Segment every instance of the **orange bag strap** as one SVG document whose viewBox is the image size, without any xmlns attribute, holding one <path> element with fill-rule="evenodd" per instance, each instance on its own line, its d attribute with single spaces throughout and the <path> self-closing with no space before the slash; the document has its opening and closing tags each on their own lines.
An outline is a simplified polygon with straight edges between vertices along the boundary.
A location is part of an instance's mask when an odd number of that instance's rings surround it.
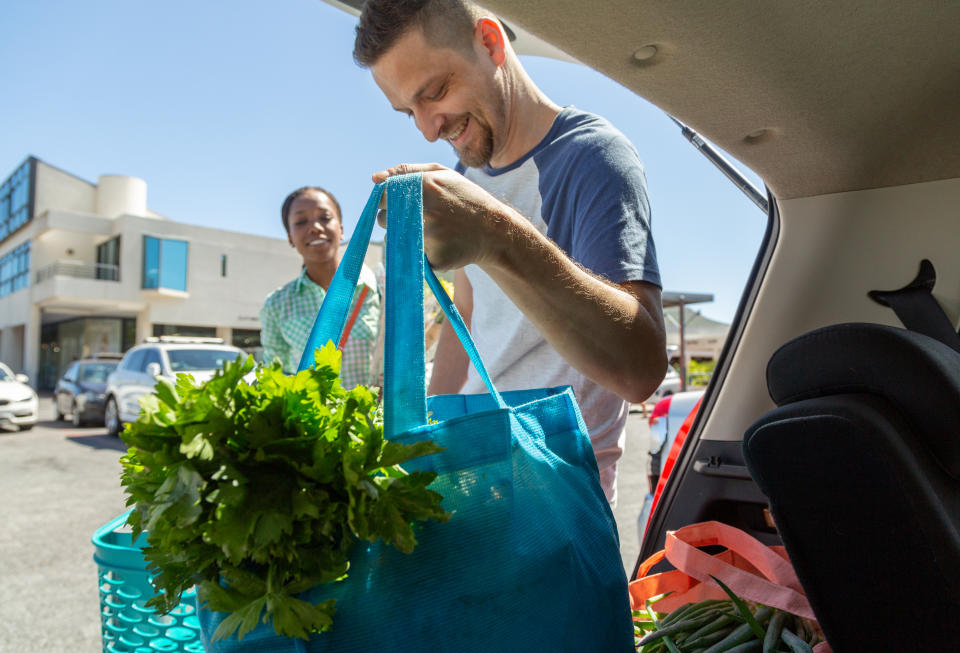
<svg viewBox="0 0 960 653">
<path fill-rule="evenodd" d="M 741 597 L 792 613 L 811 620 L 816 618 L 803 592 L 802 587 L 790 563 L 768 547 L 743 531 L 719 522 L 701 522 L 667 533 L 665 549 L 665 556 L 677 569 L 705 583 L 713 584 L 711 575 L 720 579 Z M 756 569 L 760 575 L 754 574 L 708 554 L 698 548 L 706 545 L 721 545 L 742 557 Z"/>
<path fill-rule="evenodd" d="M 676 569 L 656 574 L 647 575 L 650 568 L 665 557 L 665 551 L 661 550 L 644 561 L 638 570 L 637 578 L 628 584 L 631 606 L 631 610 L 644 609 L 646 600 L 664 594 L 670 594 L 656 602 L 656 609 L 660 612 L 669 612 L 687 603 L 693 603 L 708 599 L 724 599 L 728 596 L 714 583 L 705 583 L 681 570 Z M 717 555 L 717 557 L 732 564 L 738 563 L 735 554 L 730 551 L 725 551 Z"/>
<path fill-rule="evenodd" d="M 363 285 L 351 313 L 345 326 L 338 345 L 338 349 L 342 351 L 346 343 L 361 309 L 366 296 L 369 290 L 369 286 Z"/>
</svg>

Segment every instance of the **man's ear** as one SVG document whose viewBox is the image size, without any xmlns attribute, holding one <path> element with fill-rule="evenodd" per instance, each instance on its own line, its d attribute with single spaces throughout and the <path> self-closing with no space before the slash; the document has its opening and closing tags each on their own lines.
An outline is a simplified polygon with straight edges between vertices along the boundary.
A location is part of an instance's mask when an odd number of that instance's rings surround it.
<svg viewBox="0 0 960 653">
<path fill-rule="evenodd" d="M 481 18 L 477 23 L 476 29 L 484 48 L 487 52 L 494 64 L 499 67 L 504 63 L 506 56 L 506 46 L 505 35 L 501 25 L 497 20 L 490 18 Z"/>
</svg>

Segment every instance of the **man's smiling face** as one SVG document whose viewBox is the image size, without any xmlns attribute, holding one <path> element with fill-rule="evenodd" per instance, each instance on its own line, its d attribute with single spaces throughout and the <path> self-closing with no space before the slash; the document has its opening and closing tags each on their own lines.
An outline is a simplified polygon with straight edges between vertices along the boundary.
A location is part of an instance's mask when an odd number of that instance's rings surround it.
<svg viewBox="0 0 960 653">
<path fill-rule="evenodd" d="M 503 144 L 506 119 L 505 101 L 496 80 L 496 67 L 483 48 L 473 44 L 472 52 L 436 46 L 427 42 L 420 28 L 415 27 L 408 30 L 371 67 L 374 79 L 394 108 L 412 117 L 424 137 L 431 142 L 441 139 L 448 141 L 464 164 L 470 167 L 481 167 L 489 163 L 491 158 Z"/>
<path fill-rule="evenodd" d="M 336 262 L 338 250 L 343 234 L 341 220 L 335 205 L 325 193 L 313 190 L 309 190 L 300 194 L 291 204 L 288 220 L 288 240 L 297 250 L 305 262 Z"/>
</svg>

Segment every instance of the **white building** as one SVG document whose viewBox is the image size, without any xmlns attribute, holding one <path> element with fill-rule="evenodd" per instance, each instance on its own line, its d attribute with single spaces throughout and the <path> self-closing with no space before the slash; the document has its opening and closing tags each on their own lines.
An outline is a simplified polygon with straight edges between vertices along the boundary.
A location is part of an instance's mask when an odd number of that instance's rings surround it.
<svg viewBox="0 0 960 653">
<path fill-rule="evenodd" d="M 26 373 L 38 389 L 50 389 L 70 361 L 101 352 L 122 352 L 151 335 L 215 336 L 249 349 L 259 346 L 259 310 L 267 294 L 299 274 L 300 257 L 286 240 L 182 224 L 147 209 L 145 181 L 131 177 L 104 174 L 96 185 L 30 157 L 0 186 L 0 359 L 16 371 Z M 368 259 L 379 260 L 380 248 L 372 247 Z"/>
</svg>

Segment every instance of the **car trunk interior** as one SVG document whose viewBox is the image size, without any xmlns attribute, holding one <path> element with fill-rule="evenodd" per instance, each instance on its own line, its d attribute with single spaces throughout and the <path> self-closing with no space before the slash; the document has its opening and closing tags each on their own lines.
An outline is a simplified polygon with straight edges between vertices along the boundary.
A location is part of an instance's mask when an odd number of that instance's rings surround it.
<svg viewBox="0 0 960 653">
<path fill-rule="evenodd" d="M 739 443 L 750 424 L 775 406 L 766 390 L 766 365 L 774 351 L 789 340 L 818 327 L 845 322 L 865 322 L 902 326 L 893 311 L 874 302 L 866 294 L 872 290 L 892 290 L 908 284 L 916 275 L 922 258 L 932 261 L 938 274 L 934 295 L 955 326 L 960 312 L 960 267 L 954 252 L 960 236 L 960 179 L 779 201 L 778 229 L 767 253 L 761 253 L 760 262 L 768 261 L 755 280 L 755 293 L 746 292 L 737 331 L 731 334 L 721 367 L 705 400 L 704 410 L 690 433 L 695 446 L 685 448 L 674 472 L 684 483 L 668 485 L 653 521 L 641 555 L 648 555 L 662 546 L 664 531 L 697 521 L 715 519 L 743 527 L 763 541 L 774 542 L 776 533 L 763 517 L 766 501 L 745 472 Z"/>
</svg>

